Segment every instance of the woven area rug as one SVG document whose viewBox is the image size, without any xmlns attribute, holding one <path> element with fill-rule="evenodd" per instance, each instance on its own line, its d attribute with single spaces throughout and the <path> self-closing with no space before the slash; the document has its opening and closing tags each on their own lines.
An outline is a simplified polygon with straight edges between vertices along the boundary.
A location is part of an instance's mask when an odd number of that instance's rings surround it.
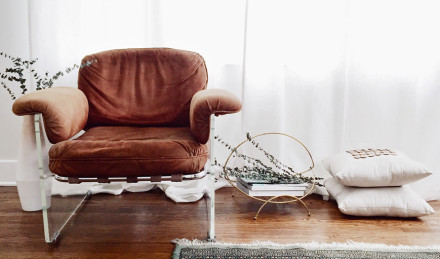
<svg viewBox="0 0 440 259">
<path fill-rule="evenodd" d="M 173 241 L 176 245 L 173 255 L 173 259 L 217 258 L 219 259 L 240 258 L 269 258 L 274 259 L 297 258 L 391 258 L 408 259 L 406 258 L 423 259 L 440 258 L 440 246 L 428 246 L 424 247 L 406 246 L 393 246 L 381 244 L 374 244 L 360 243 L 348 241 L 347 243 L 310 243 L 286 244 L 278 244 L 270 242 L 259 242 L 248 244 L 212 243 L 196 240 L 179 239 Z"/>
</svg>

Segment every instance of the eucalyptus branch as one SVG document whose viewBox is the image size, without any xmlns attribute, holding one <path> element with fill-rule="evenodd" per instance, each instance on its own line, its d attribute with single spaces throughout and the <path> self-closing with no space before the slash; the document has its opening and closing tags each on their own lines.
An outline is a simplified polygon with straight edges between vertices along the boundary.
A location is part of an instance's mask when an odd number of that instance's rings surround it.
<svg viewBox="0 0 440 259">
<path fill-rule="evenodd" d="M 31 70 L 31 74 L 32 76 L 36 81 L 36 90 L 39 90 L 52 87 L 54 82 L 55 81 L 66 74 L 68 74 L 79 67 L 76 63 L 72 66 L 67 68 L 63 71 L 59 71 L 53 75 L 49 77 L 49 72 L 45 72 L 44 77 L 42 77 L 37 73 L 33 70 Z"/>
<path fill-rule="evenodd" d="M 252 157 L 247 156 L 243 154 L 242 154 L 235 149 L 233 151 L 234 154 L 233 157 L 237 157 L 241 158 L 245 161 L 251 164 L 256 167 L 262 167 L 266 170 L 270 170 L 273 169 L 269 166 L 265 164 L 260 160 Z M 215 139 L 226 147 L 227 149 L 232 150 L 232 146 L 230 145 L 226 142 L 219 136 L 218 135 L 213 138 Z"/>
<path fill-rule="evenodd" d="M 32 67 L 39 59 L 27 60 L 18 57 L 14 57 L 7 54 L 3 52 L 0 52 L 0 56 L 11 61 L 13 65 L 12 67 L 6 68 L 4 72 L 0 72 L 0 79 L 3 79 L 0 83 L 10 96 L 12 100 L 16 99 L 15 93 L 8 84 L 7 82 L 18 85 L 21 90 L 21 94 L 25 94 L 31 87 L 26 85 L 27 79 L 25 78 L 25 74 L 29 74 L 31 78 L 33 78 L 35 82 L 36 90 L 40 90 L 52 87 L 55 81 L 61 77 L 70 73 L 76 69 L 80 69 L 93 64 L 93 63 L 97 63 L 97 60 L 88 60 L 79 66 L 75 64 L 51 75 L 47 72 L 40 74 L 33 69 Z"/>
<path fill-rule="evenodd" d="M 250 143 L 258 150 L 264 153 L 264 154 L 275 167 L 285 173 L 291 175 L 299 175 L 299 173 L 295 172 L 294 169 L 286 165 L 277 159 L 271 154 L 264 149 L 261 145 L 261 144 L 254 140 L 248 132 L 247 134 L 247 138 Z M 287 167 L 287 171 L 286 169 Z"/>
<path fill-rule="evenodd" d="M 16 98 L 14 94 L 11 90 L 4 82 L 0 82 L 0 83 L 3 87 L 9 94 L 11 96 L 12 100 L 16 99 Z"/>
</svg>

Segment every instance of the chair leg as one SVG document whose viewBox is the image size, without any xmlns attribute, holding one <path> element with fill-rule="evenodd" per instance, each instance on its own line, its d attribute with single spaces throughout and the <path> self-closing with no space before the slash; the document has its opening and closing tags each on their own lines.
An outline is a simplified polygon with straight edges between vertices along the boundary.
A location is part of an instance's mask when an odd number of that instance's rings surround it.
<svg viewBox="0 0 440 259">
<path fill-rule="evenodd" d="M 62 230 L 76 213 L 81 206 L 91 195 L 91 191 L 88 191 L 84 196 L 68 197 L 60 199 L 52 197 L 52 186 L 53 174 L 46 172 L 44 168 L 48 167 L 42 163 L 47 163 L 43 158 L 43 154 L 41 137 L 44 132 L 40 132 L 41 114 L 36 114 L 34 117 L 36 142 L 37 160 L 40 182 L 40 190 L 42 206 L 42 210 L 44 234 L 46 243 L 55 244 Z M 62 202 L 62 199 L 70 199 L 69 202 Z M 54 199 L 61 203 L 57 205 L 54 204 Z"/>
<path fill-rule="evenodd" d="M 216 237 L 215 232 L 215 175 L 213 171 L 214 161 L 214 148 L 215 120 L 215 116 L 211 114 L 210 123 L 210 154 L 209 165 L 208 186 L 209 206 L 208 210 L 209 228 L 207 241 L 211 242 L 215 242 Z"/>
<path fill-rule="evenodd" d="M 56 230 L 50 237 L 49 228 L 49 222 L 47 221 L 43 222 L 45 223 L 45 237 L 46 243 L 54 244 L 57 242 L 61 232 L 63 229 L 77 212 L 80 207 L 85 204 L 85 202 L 89 199 L 92 193 L 89 190 L 82 199 L 77 205 L 75 209 L 66 217 L 58 230 Z M 43 210 L 43 219 L 45 213 L 47 219 L 48 212 L 47 210 Z M 46 230 L 47 228 L 47 232 L 46 234 Z"/>
<path fill-rule="evenodd" d="M 208 210 L 208 217 L 209 223 L 208 221 L 209 226 L 207 242 L 215 242 L 216 238 L 215 231 L 215 190 L 214 186 L 215 182 L 215 178 L 211 171 L 209 175 L 208 174 L 209 180 L 208 178 L 209 183 L 207 197 L 209 199 Z"/>
</svg>

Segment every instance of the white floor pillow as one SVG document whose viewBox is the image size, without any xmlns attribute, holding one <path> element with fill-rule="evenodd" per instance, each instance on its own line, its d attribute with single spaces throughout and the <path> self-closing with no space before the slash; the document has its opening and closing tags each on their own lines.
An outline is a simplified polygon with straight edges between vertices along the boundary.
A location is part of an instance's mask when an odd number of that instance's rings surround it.
<svg viewBox="0 0 440 259">
<path fill-rule="evenodd" d="M 402 153 L 387 150 L 383 152 L 378 149 L 364 150 L 351 150 L 333 155 L 322 161 L 323 165 L 330 174 L 336 178 L 343 184 L 347 186 L 368 187 L 400 186 L 417 181 L 432 174 L 421 164 L 412 160 Z"/>
<path fill-rule="evenodd" d="M 379 216 L 402 217 L 416 217 L 433 214 L 435 212 L 430 205 L 416 194 L 409 186 L 393 187 L 380 187 L 370 188 L 348 187 L 343 185 L 334 178 L 330 178 L 325 181 L 325 187 L 330 194 L 337 202 L 341 212 L 348 215 L 359 216 Z"/>
</svg>

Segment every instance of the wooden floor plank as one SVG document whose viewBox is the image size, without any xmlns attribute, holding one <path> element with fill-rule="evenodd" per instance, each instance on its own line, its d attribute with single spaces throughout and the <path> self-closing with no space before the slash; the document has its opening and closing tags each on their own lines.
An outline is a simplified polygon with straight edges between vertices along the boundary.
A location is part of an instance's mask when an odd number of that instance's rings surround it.
<svg viewBox="0 0 440 259">
<path fill-rule="evenodd" d="M 161 191 L 157 190 L 144 193 L 127 193 L 117 196 L 101 194 L 92 196 L 64 230 L 57 245 L 49 245 L 44 242 L 41 212 L 22 212 L 15 187 L 0 187 L 0 258 L 105 258 L 109 257 L 128 258 L 170 258 L 174 247 L 171 241 L 176 238 L 205 239 L 207 234 L 207 208 L 206 199 L 195 203 L 177 204 L 168 199 Z M 272 241 L 282 243 L 291 243 L 316 241 L 321 242 L 344 242 L 348 240 L 375 243 L 415 245 L 440 245 L 440 215 L 436 214 L 426 217 L 405 219 L 377 217 L 372 218 L 347 216 L 340 213 L 334 201 L 324 201 L 318 196 L 307 197 L 306 202 L 312 214 L 308 217 L 303 207 L 298 204 L 270 204 L 263 209 L 257 221 L 252 218 L 261 204 L 240 194 L 232 195 L 232 188 L 224 188 L 216 192 L 216 220 L 217 240 L 224 242 Z M 435 210 L 440 210 L 440 201 L 429 202 Z"/>
</svg>

